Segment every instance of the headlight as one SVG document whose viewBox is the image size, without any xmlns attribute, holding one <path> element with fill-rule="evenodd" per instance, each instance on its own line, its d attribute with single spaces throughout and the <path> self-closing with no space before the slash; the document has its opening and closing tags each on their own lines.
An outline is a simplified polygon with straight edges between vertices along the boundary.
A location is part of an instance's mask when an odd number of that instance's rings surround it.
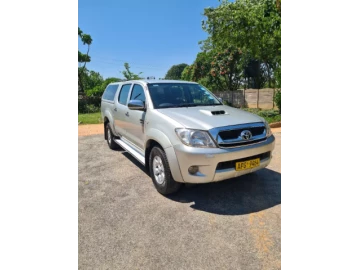
<svg viewBox="0 0 360 270">
<path fill-rule="evenodd" d="M 177 135 L 184 144 L 190 146 L 194 147 L 207 148 L 215 148 L 216 146 L 214 142 L 210 136 L 206 131 L 196 130 L 187 129 L 183 128 L 176 128 L 175 131 Z"/>
<path fill-rule="evenodd" d="M 272 132 L 270 127 L 268 123 L 266 123 L 268 122 L 264 120 L 265 125 L 266 129 L 266 136 L 268 137 L 272 135 Z"/>
</svg>

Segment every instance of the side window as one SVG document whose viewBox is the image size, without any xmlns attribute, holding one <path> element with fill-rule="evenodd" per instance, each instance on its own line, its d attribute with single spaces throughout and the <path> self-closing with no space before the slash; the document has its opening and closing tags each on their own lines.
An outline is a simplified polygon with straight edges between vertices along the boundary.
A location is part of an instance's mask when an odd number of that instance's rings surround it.
<svg viewBox="0 0 360 270">
<path fill-rule="evenodd" d="M 135 84 L 133 88 L 132 93 L 130 99 L 131 100 L 139 100 L 145 102 L 145 96 L 144 91 L 142 87 L 142 86 Z"/>
<path fill-rule="evenodd" d="M 126 105 L 129 92 L 131 85 L 132 84 L 125 84 L 127 85 L 123 85 L 120 91 L 119 99 L 119 103 L 125 105 Z"/>
<path fill-rule="evenodd" d="M 113 101 L 114 99 L 115 94 L 117 90 L 118 86 L 117 84 L 113 85 L 108 85 L 103 94 L 102 98 L 105 100 Z"/>
</svg>

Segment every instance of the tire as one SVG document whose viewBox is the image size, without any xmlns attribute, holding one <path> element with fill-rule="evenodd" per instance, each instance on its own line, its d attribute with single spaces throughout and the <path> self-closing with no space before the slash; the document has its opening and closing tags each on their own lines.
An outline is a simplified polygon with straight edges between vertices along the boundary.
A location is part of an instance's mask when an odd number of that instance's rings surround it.
<svg viewBox="0 0 360 270">
<path fill-rule="evenodd" d="M 175 181 L 172 176 L 167 158 L 165 152 L 158 146 L 153 147 L 149 156 L 149 163 L 150 175 L 152 179 L 154 185 L 159 193 L 166 195 L 174 193 L 178 191 L 182 185 L 182 184 Z"/>
<path fill-rule="evenodd" d="M 110 125 L 108 122 L 106 126 L 107 138 L 107 142 L 110 149 L 114 150 L 119 148 L 118 144 L 116 144 L 114 140 L 114 136 L 110 127 Z"/>
</svg>

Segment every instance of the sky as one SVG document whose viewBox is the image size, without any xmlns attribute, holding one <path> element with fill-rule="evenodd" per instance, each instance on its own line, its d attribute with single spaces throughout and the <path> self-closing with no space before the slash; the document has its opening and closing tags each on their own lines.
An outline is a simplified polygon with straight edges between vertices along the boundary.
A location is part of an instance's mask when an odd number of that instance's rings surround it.
<svg viewBox="0 0 360 270">
<path fill-rule="evenodd" d="M 201 29 L 201 21 L 205 19 L 203 15 L 205 7 L 215 7 L 219 5 L 219 0 L 130 0 L 126 1 L 118 0 L 78 0 L 78 25 L 84 33 L 90 34 L 93 40 L 90 50 L 91 62 L 87 64 L 87 68 L 99 72 L 104 78 L 111 77 L 123 77 L 120 72 L 124 69 L 124 62 L 129 62 L 130 70 L 135 73 L 143 72 L 142 77 L 153 76 L 157 78 L 164 78 L 167 71 L 172 65 L 182 63 L 191 64 L 200 50 L 198 42 L 207 38 L 207 33 Z M 78 47 L 81 52 L 86 52 L 86 48 L 79 38 Z"/>
</svg>

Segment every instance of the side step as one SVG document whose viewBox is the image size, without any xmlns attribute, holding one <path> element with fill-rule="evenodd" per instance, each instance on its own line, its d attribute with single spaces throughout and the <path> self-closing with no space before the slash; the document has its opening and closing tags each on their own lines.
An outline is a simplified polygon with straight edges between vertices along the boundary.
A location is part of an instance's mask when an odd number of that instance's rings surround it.
<svg viewBox="0 0 360 270">
<path fill-rule="evenodd" d="M 145 165 L 145 157 L 142 155 L 132 147 L 131 146 L 120 139 L 114 139 L 114 141 L 130 154 L 135 158 L 141 163 L 144 165 Z"/>
</svg>

